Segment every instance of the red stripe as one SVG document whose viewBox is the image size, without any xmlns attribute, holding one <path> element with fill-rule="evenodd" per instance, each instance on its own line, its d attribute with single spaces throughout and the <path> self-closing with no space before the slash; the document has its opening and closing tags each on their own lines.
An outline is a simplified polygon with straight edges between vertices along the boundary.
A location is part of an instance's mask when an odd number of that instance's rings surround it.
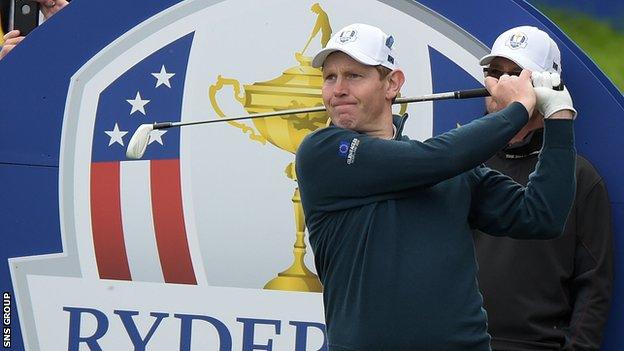
<svg viewBox="0 0 624 351">
<path fill-rule="evenodd" d="M 196 284 L 196 280 L 190 254 L 185 227 L 182 203 L 179 160 L 152 160 L 150 170 L 152 206 L 157 246 L 165 282 L 172 283 Z"/>
<path fill-rule="evenodd" d="M 91 163 L 91 215 L 94 247 L 99 274 L 101 279 L 131 280 L 131 277 L 123 234 L 120 203 L 120 166 L 118 162 Z"/>
</svg>

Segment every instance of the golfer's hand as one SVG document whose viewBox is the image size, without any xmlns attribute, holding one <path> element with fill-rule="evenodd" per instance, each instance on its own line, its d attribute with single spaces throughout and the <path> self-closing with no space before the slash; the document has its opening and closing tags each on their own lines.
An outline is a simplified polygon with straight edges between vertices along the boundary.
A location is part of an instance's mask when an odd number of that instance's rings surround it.
<svg viewBox="0 0 624 351">
<path fill-rule="evenodd" d="M 69 3 L 65 0 L 34 0 L 40 4 L 40 9 L 45 18 L 47 19 L 55 14 Z"/>
<path fill-rule="evenodd" d="M 498 79 L 491 77 L 485 77 L 485 85 L 496 105 L 502 108 L 506 107 L 515 101 L 519 102 L 527 109 L 529 116 L 532 116 L 536 101 L 536 96 L 531 81 L 531 71 L 527 70 L 523 70 L 519 76 L 511 76 L 504 74 Z"/>
<path fill-rule="evenodd" d="M 532 79 L 537 99 L 536 107 L 541 114 L 546 118 L 557 119 L 575 119 L 577 112 L 573 107 L 573 103 L 570 95 L 565 87 L 561 90 L 554 90 L 553 88 L 560 85 L 561 81 L 559 74 L 546 72 L 533 72 Z"/>
</svg>

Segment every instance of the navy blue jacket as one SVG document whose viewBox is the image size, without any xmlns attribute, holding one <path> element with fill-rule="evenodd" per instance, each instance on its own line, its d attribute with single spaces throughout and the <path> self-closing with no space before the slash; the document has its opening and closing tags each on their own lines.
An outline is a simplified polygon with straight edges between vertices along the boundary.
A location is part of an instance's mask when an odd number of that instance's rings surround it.
<svg viewBox="0 0 624 351">
<path fill-rule="evenodd" d="M 443 350 L 480 351 L 490 350 L 490 338 L 477 282 L 472 229 L 479 229 L 488 234 L 527 238 L 551 238 L 560 235 L 574 197 L 575 181 L 572 121 L 555 120 L 546 122 L 544 150 L 526 188 L 505 176 L 481 165 L 505 145 L 528 121 L 527 110 L 517 102 L 503 110 L 478 119 L 464 126 L 423 142 L 412 141 L 402 135 L 400 122 L 396 140 L 384 140 L 333 126 L 311 133 L 300 145 L 296 159 L 296 168 L 303 206 L 318 274 L 324 288 L 324 304 L 329 346 L 331 351 L 354 350 L 360 351 Z"/>
</svg>

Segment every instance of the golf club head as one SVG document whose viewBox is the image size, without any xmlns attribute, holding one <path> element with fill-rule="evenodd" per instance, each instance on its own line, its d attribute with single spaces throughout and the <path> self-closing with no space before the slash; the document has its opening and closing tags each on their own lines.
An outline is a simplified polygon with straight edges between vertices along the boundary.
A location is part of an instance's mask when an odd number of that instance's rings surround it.
<svg viewBox="0 0 624 351">
<path fill-rule="evenodd" d="M 132 159 L 138 159 L 142 158 L 146 150 L 147 146 L 149 142 L 150 134 L 154 128 L 152 124 L 141 124 L 137 129 L 130 139 L 126 152 L 127 158 Z"/>
</svg>

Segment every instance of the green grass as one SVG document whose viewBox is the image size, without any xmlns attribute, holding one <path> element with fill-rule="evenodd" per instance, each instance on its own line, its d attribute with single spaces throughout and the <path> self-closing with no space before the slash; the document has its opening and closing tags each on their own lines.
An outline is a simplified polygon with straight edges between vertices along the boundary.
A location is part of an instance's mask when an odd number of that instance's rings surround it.
<svg viewBox="0 0 624 351">
<path fill-rule="evenodd" d="M 624 32 L 616 30 L 610 23 L 590 17 L 585 14 L 557 8 L 545 7 L 542 6 L 538 8 L 556 24 L 591 58 L 614 83 L 619 88 L 621 92 L 624 91 Z M 563 65 L 565 70 L 565 61 Z"/>
</svg>

